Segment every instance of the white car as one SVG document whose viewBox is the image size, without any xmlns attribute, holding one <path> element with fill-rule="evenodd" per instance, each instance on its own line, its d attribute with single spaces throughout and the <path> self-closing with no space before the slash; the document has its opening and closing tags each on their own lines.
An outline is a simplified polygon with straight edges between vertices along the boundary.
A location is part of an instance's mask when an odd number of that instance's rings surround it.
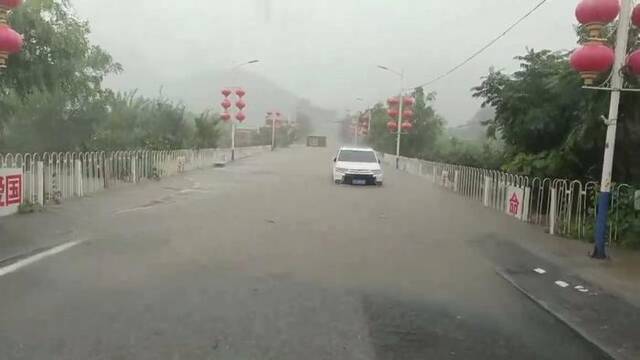
<svg viewBox="0 0 640 360">
<path fill-rule="evenodd" d="M 369 148 L 347 147 L 341 147 L 334 159 L 333 172 L 333 179 L 336 184 L 342 184 L 344 183 L 356 185 L 366 185 L 370 184 L 383 185 L 383 171 L 376 153 L 373 149 Z"/>
</svg>

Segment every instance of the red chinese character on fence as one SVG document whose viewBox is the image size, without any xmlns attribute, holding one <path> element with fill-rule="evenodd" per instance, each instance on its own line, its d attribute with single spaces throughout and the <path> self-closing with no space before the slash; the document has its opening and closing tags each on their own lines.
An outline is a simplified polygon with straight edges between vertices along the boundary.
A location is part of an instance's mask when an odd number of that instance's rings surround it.
<svg viewBox="0 0 640 360">
<path fill-rule="evenodd" d="M 22 199 L 22 175 L 10 175 L 6 177 L 6 206 L 14 205 L 16 204 L 20 204 Z"/>
<path fill-rule="evenodd" d="M 5 205 L 5 178 L 2 176 L 0 176 L 0 207 L 4 207 Z"/>
<path fill-rule="evenodd" d="M 519 205 L 520 203 L 518 197 L 516 193 L 513 193 L 513 194 L 510 199 L 509 203 L 509 210 L 510 214 L 514 215 L 518 215 L 519 211 Z"/>
</svg>

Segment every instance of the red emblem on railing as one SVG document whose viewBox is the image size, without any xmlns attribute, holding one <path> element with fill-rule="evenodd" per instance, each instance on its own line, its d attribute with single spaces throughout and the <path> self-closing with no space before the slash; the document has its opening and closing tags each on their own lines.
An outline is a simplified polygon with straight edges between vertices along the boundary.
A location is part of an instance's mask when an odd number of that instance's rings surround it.
<svg viewBox="0 0 640 360">
<path fill-rule="evenodd" d="M 509 206 L 509 211 L 512 215 L 516 216 L 519 212 L 519 208 L 520 202 L 516 193 L 513 193 L 509 201 L 510 205 Z"/>
</svg>

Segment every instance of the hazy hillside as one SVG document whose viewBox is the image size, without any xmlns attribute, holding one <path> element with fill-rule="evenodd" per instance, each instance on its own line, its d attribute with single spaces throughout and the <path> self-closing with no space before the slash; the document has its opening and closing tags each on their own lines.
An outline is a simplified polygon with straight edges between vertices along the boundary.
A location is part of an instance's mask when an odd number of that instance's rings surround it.
<svg viewBox="0 0 640 360">
<path fill-rule="evenodd" d="M 491 119 L 495 115 L 495 111 L 491 108 L 480 108 L 473 117 L 473 118 L 463 125 L 447 129 L 449 134 L 454 137 L 465 140 L 483 140 L 486 136 L 486 127 L 482 125 L 482 122 Z"/>
<path fill-rule="evenodd" d="M 309 101 L 300 98 L 267 79 L 253 73 L 238 71 L 234 73 L 213 71 L 205 73 L 199 72 L 167 80 L 158 80 L 169 76 L 146 77 L 140 72 L 132 73 L 128 71 L 125 82 L 123 77 L 115 77 L 108 80 L 108 86 L 118 90 L 137 90 L 144 95 L 157 95 L 161 90 L 163 95 L 182 102 L 193 112 L 199 112 L 206 109 L 221 110 L 219 105 L 223 98 L 220 92 L 224 87 L 240 84 L 247 92 L 245 99 L 247 103 L 246 113 L 248 117 L 243 126 L 254 127 L 263 124 L 266 112 L 276 110 L 295 120 L 296 108 L 308 115 L 314 128 L 321 128 L 335 119 L 334 111 L 318 108 Z M 132 84 L 143 84 L 135 88 L 130 86 Z"/>
</svg>

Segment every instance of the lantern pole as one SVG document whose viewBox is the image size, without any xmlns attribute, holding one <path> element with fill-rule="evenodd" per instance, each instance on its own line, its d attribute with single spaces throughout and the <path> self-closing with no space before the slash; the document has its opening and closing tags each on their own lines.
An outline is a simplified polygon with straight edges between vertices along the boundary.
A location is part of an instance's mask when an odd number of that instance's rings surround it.
<svg viewBox="0 0 640 360">
<path fill-rule="evenodd" d="M 401 85 L 400 89 L 399 102 L 400 100 L 399 107 L 399 111 L 397 125 L 396 154 L 396 169 L 399 169 L 400 146 L 401 138 L 401 127 L 403 115 L 403 108 L 404 76 L 404 69 L 401 69 L 399 72 L 391 69 L 385 66 L 379 65 L 378 64 L 378 68 L 392 73 L 399 76 Z"/>
<path fill-rule="evenodd" d="M 231 161 L 235 161 L 235 145 L 236 123 L 235 119 L 232 118 L 231 120 L 232 124 L 231 131 Z"/>
<path fill-rule="evenodd" d="M 235 161 L 235 142 L 236 124 L 236 120 L 232 116 L 231 120 L 232 124 L 231 131 L 231 161 Z M 249 61 L 232 66 L 231 70 L 232 79 L 235 84 L 236 81 L 236 71 L 242 67 L 248 65 L 255 64 L 261 61 L 257 59 Z M 235 102 L 235 97 L 233 97 L 235 95 L 235 90 L 242 88 L 234 85 L 234 86 L 228 88 L 234 90 L 232 95 L 232 99 L 232 103 Z M 238 100 L 242 97 L 238 96 Z M 241 109 L 238 110 L 242 111 Z"/>
<path fill-rule="evenodd" d="M 358 138 L 360 134 L 360 120 L 363 115 L 364 115 L 364 111 L 361 111 L 358 116 L 357 121 L 356 119 L 355 134 L 355 145 L 358 146 L 359 140 Z M 360 97 L 357 97 L 355 100 L 359 102 L 363 103 L 365 102 L 364 98 Z"/>
<path fill-rule="evenodd" d="M 272 114 L 270 115 L 272 131 L 272 146 L 271 144 L 272 151 L 275 151 L 276 145 L 276 121 L 277 115 L 276 117 L 276 112 L 272 112 Z"/>
<path fill-rule="evenodd" d="M 403 95 L 404 89 L 404 68 L 400 72 L 400 77 L 401 85 L 399 99 L 400 100 L 397 126 L 397 132 L 396 155 L 396 169 L 399 169 L 400 151 L 401 137 L 404 106 L 404 99 Z"/>
<path fill-rule="evenodd" d="M 610 106 L 608 120 L 606 121 L 607 129 L 602 175 L 601 186 L 598 202 L 598 208 L 596 221 L 595 240 L 595 245 L 594 250 L 591 256 L 596 259 L 604 259 L 607 257 L 606 250 L 606 233 L 609 208 L 611 197 L 611 190 L 612 174 L 617 128 L 621 90 L 623 86 L 623 80 L 622 69 L 626 57 L 633 1 L 629 0 L 621 0 L 622 6 L 618 25 L 615 49 L 615 61 L 612 69 Z"/>
<path fill-rule="evenodd" d="M 359 143 L 359 138 L 358 140 L 359 134 L 359 123 L 360 113 L 358 113 L 353 121 L 354 127 L 354 138 L 355 146 L 357 147 Z"/>
</svg>

